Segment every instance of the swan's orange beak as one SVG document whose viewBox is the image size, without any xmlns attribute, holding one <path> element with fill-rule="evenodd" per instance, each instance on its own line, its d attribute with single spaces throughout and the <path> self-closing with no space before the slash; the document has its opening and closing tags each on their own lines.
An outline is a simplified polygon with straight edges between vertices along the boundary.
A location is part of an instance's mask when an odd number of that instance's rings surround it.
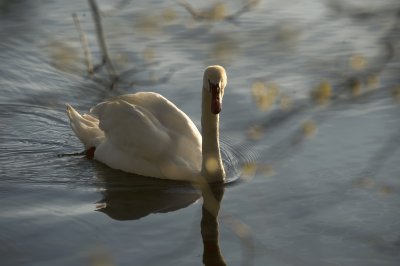
<svg viewBox="0 0 400 266">
<path fill-rule="evenodd" d="M 211 96 L 211 112 L 214 114 L 218 114 L 220 113 L 222 108 L 221 109 L 222 104 L 221 93 L 220 85 L 218 84 L 214 84 L 210 82 L 209 81 L 209 85 Z"/>
</svg>

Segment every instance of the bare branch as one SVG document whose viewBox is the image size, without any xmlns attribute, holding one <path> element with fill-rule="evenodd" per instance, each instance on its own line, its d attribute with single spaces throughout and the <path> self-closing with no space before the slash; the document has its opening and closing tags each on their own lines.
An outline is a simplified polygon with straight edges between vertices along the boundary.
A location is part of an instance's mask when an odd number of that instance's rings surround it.
<svg viewBox="0 0 400 266">
<path fill-rule="evenodd" d="M 218 10 L 218 8 L 223 8 L 222 3 L 217 3 L 209 8 L 202 10 L 195 10 L 187 1 L 182 0 L 177 3 L 185 8 L 191 15 L 195 20 L 200 21 L 208 20 L 209 21 L 225 21 L 233 23 L 236 23 L 235 20 L 238 17 L 243 14 L 250 11 L 253 8 L 261 1 L 259 0 L 250 0 L 245 4 L 238 10 L 232 14 L 226 15 Z"/>
<path fill-rule="evenodd" d="M 95 0 L 88 0 L 92 13 L 92 15 L 95 25 L 96 29 L 96 33 L 98 41 L 103 57 L 103 61 L 105 64 L 111 81 L 114 82 L 117 76 L 117 75 L 116 71 L 108 54 L 108 51 L 106 43 L 104 36 L 99 9 Z"/>
<path fill-rule="evenodd" d="M 357 7 L 353 5 L 349 4 L 345 4 L 344 2 L 335 0 L 331 0 L 327 2 L 328 9 L 329 7 L 335 14 L 339 14 L 347 16 L 353 19 L 363 21 L 365 20 L 374 18 L 379 16 L 392 14 L 394 10 L 395 10 L 393 6 L 386 6 L 379 8 L 370 8 L 368 9 L 364 7 L 366 6 L 361 7 Z"/>
<path fill-rule="evenodd" d="M 261 0 L 250 0 L 240 9 L 232 14 L 227 16 L 226 17 L 225 19 L 229 21 L 234 20 L 241 15 L 247 12 L 251 11 L 251 9 L 255 7 L 260 1 Z"/>
<path fill-rule="evenodd" d="M 100 64 L 93 65 L 92 60 L 91 53 L 86 35 L 82 28 L 79 18 L 76 14 L 72 14 L 76 28 L 79 33 L 82 47 L 85 59 L 85 63 L 88 71 L 88 78 L 99 84 L 109 87 L 110 89 L 114 89 L 119 85 L 130 87 L 136 85 L 149 86 L 167 82 L 173 74 L 172 70 L 162 77 L 153 79 L 149 78 L 148 80 L 133 80 L 125 79 L 125 77 L 132 76 L 136 74 L 147 70 L 147 67 L 158 64 L 160 62 L 148 62 L 124 71 L 120 74 L 118 74 L 108 53 L 108 50 L 103 31 L 100 10 L 95 0 L 88 0 L 92 15 L 93 20 L 95 25 L 97 41 L 101 51 L 102 57 Z M 100 76 L 95 76 L 104 66 L 108 75 L 108 79 Z M 127 5 L 131 0 L 122 0 L 119 5 Z"/>
<path fill-rule="evenodd" d="M 87 37 L 81 26 L 81 24 L 79 18 L 76 13 L 73 13 L 72 15 L 75 25 L 80 37 L 81 45 L 83 50 L 85 61 L 85 62 L 87 69 L 89 75 L 93 75 L 94 71 L 91 55 L 91 52 L 88 43 Z"/>
<path fill-rule="evenodd" d="M 182 0 L 183 1 L 179 1 L 178 4 L 185 8 L 192 16 L 195 20 L 197 20 L 206 19 L 206 18 L 203 14 L 199 13 L 195 10 L 194 9 L 190 4 Z"/>
</svg>

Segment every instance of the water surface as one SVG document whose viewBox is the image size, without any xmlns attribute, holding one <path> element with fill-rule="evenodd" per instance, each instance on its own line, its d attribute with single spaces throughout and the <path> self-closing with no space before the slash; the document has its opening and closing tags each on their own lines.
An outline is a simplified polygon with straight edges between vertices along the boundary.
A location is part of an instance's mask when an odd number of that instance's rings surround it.
<svg viewBox="0 0 400 266">
<path fill-rule="evenodd" d="M 99 1 L 100 7 L 107 12 L 103 19 L 109 50 L 119 73 L 134 66 L 142 70 L 134 76 L 127 75 L 130 81 L 143 81 L 152 76 L 160 77 L 174 71 L 169 80 L 153 86 L 120 86 L 114 90 L 87 77 L 78 35 L 71 14 L 77 13 L 87 34 L 95 62 L 101 61 L 87 1 L 2 1 L 0 20 L 0 213 L 0 243 L 1 265 L 160 265 L 215 265 L 224 261 L 230 265 L 397 265 L 400 258 L 399 106 L 393 97 L 399 84 L 399 45 L 390 57 L 385 53 L 384 42 L 388 37 L 397 45 L 400 34 L 394 25 L 399 7 L 397 1 L 384 1 L 377 6 L 374 1 L 364 5 L 377 14 L 359 20 L 355 9 L 348 8 L 349 12 L 336 12 L 325 2 L 311 0 L 293 1 L 261 1 L 257 8 L 236 18 L 235 22 L 194 21 L 186 10 L 173 1 L 132 1 L 121 10 L 112 11 L 117 1 Z M 190 184 L 141 177 L 114 170 L 82 156 L 58 156 L 82 151 L 82 146 L 69 127 L 65 110 L 65 102 L 84 112 L 100 101 L 119 94 L 140 91 L 155 91 L 161 93 L 182 109 L 198 124 L 200 120 L 200 83 L 204 66 L 216 63 L 226 66 L 229 80 L 221 116 L 221 139 L 225 161 L 235 179 L 240 171 L 240 179 L 224 187 L 199 188 Z M 320 106 L 310 99 L 310 91 L 324 80 L 329 80 L 334 96 L 328 104 Z M 256 84 L 277 84 L 279 98 L 269 106 L 253 94 Z M 354 77 L 362 79 L 362 93 L 358 94 L 354 83 L 349 83 Z M 230 11 L 239 9 L 238 1 L 225 6 Z M 350 7 L 358 7 L 361 1 L 349 1 Z M 160 19 L 170 11 L 170 19 Z M 218 224 L 214 214 L 219 210 Z M 98 76 L 107 78 L 105 71 Z M 287 108 L 281 103 L 290 102 Z"/>
</svg>

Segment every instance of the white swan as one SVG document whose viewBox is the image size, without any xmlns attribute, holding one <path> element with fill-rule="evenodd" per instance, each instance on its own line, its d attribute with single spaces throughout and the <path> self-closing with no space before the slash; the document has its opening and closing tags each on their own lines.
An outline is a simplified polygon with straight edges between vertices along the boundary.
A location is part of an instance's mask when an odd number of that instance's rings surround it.
<svg viewBox="0 0 400 266">
<path fill-rule="evenodd" d="M 225 173 L 221 157 L 219 145 L 219 114 L 222 104 L 222 99 L 227 82 L 227 76 L 224 68 L 217 65 L 206 67 L 204 73 L 202 91 L 202 113 L 201 120 L 203 137 L 188 116 L 167 99 L 157 93 L 149 92 L 142 92 L 120 96 L 101 103 L 90 109 L 88 114 L 81 115 L 69 105 L 67 105 L 67 113 L 69 117 L 71 126 L 76 135 L 84 145 L 87 152 L 87 156 L 96 159 L 112 168 L 145 176 L 167 179 L 192 181 L 201 175 L 209 182 L 220 182 L 225 180 Z"/>
</svg>

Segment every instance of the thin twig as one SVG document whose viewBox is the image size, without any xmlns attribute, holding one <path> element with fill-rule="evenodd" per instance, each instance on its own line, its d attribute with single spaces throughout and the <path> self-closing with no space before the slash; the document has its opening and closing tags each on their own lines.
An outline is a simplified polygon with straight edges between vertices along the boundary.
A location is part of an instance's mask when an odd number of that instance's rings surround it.
<svg viewBox="0 0 400 266">
<path fill-rule="evenodd" d="M 85 61 L 87 69 L 89 76 L 93 75 L 94 71 L 93 65 L 92 63 L 91 52 L 88 43 L 87 37 L 81 26 L 81 24 L 79 18 L 76 13 L 73 13 L 72 15 L 75 25 L 80 37 L 81 44 L 84 54 Z"/>
<path fill-rule="evenodd" d="M 359 7 L 347 3 L 342 1 L 333 0 L 327 1 L 327 7 L 331 9 L 334 14 L 344 15 L 352 19 L 357 20 L 364 21 L 369 19 L 373 19 L 380 16 L 387 16 L 393 13 L 396 7 L 392 5 L 384 5 L 380 7 L 373 8 L 369 8 L 363 5 Z"/>
<path fill-rule="evenodd" d="M 108 51 L 103 31 L 99 9 L 95 0 L 88 0 L 92 12 L 92 16 L 95 24 L 98 42 L 103 56 L 103 61 L 105 64 L 112 83 L 115 83 L 115 81 L 118 77 L 117 73 L 108 54 Z"/>
<path fill-rule="evenodd" d="M 205 16 L 204 16 L 195 10 L 194 9 L 190 4 L 182 0 L 183 1 L 179 1 L 178 4 L 185 8 L 191 15 L 195 20 L 205 19 Z"/>
<path fill-rule="evenodd" d="M 248 12 L 260 2 L 260 0 L 251 0 L 244 4 L 240 9 L 235 12 L 231 14 L 219 17 L 219 16 L 215 17 L 214 10 L 215 6 L 205 10 L 196 10 L 187 2 L 183 0 L 179 0 L 178 4 L 185 8 L 191 15 L 195 20 L 200 21 L 208 20 L 210 21 L 214 20 L 225 21 L 237 24 L 235 20 L 236 18 L 245 13 Z"/>
<path fill-rule="evenodd" d="M 251 11 L 251 9 L 257 5 L 260 1 L 261 0 L 251 0 L 240 9 L 234 13 L 225 17 L 225 20 L 229 21 L 233 21 L 234 20 L 241 15 L 247 12 Z"/>
<path fill-rule="evenodd" d="M 102 62 L 98 64 L 96 64 L 93 68 L 94 73 L 95 73 L 97 72 L 105 66 L 105 60 L 102 60 Z"/>
<path fill-rule="evenodd" d="M 124 76 L 132 74 L 134 75 L 145 70 L 137 67 L 126 70 L 122 74 L 118 74 L 109 56 L 106 42 L 102 25 L 100 9 L 97 4 L 96 0 L 88 0 L 96 30 L 96 35 L 102 56 L 102 60 L 99 64 L 93 65 L 92 60 L 91 53 L 86 35 L 82 28 L 79 18 L 76 14 L 72 14 L 76 28 L 79 33 L 84 56 L 89 78 L 97 83 L 108 86 L 112 89 L 116 88 L 119 84 L 129 87 L 136 85 L 149 86 L 164 83 L 170 79 L 174 71 L 170 70 L 166 75 L 157 79 L 141 80 L 136 80 L 132 81 L 124 79 Z M 108 80 L 94 76 L 96 73 L 100 71 L 104 66 L 108 75 Z M 140 66 L 145 67 L 158 64 L 158 62 L 149 62 Z M 127 5 L 130 0 L 123 0 L 119 5 Z"/>
</svg>

